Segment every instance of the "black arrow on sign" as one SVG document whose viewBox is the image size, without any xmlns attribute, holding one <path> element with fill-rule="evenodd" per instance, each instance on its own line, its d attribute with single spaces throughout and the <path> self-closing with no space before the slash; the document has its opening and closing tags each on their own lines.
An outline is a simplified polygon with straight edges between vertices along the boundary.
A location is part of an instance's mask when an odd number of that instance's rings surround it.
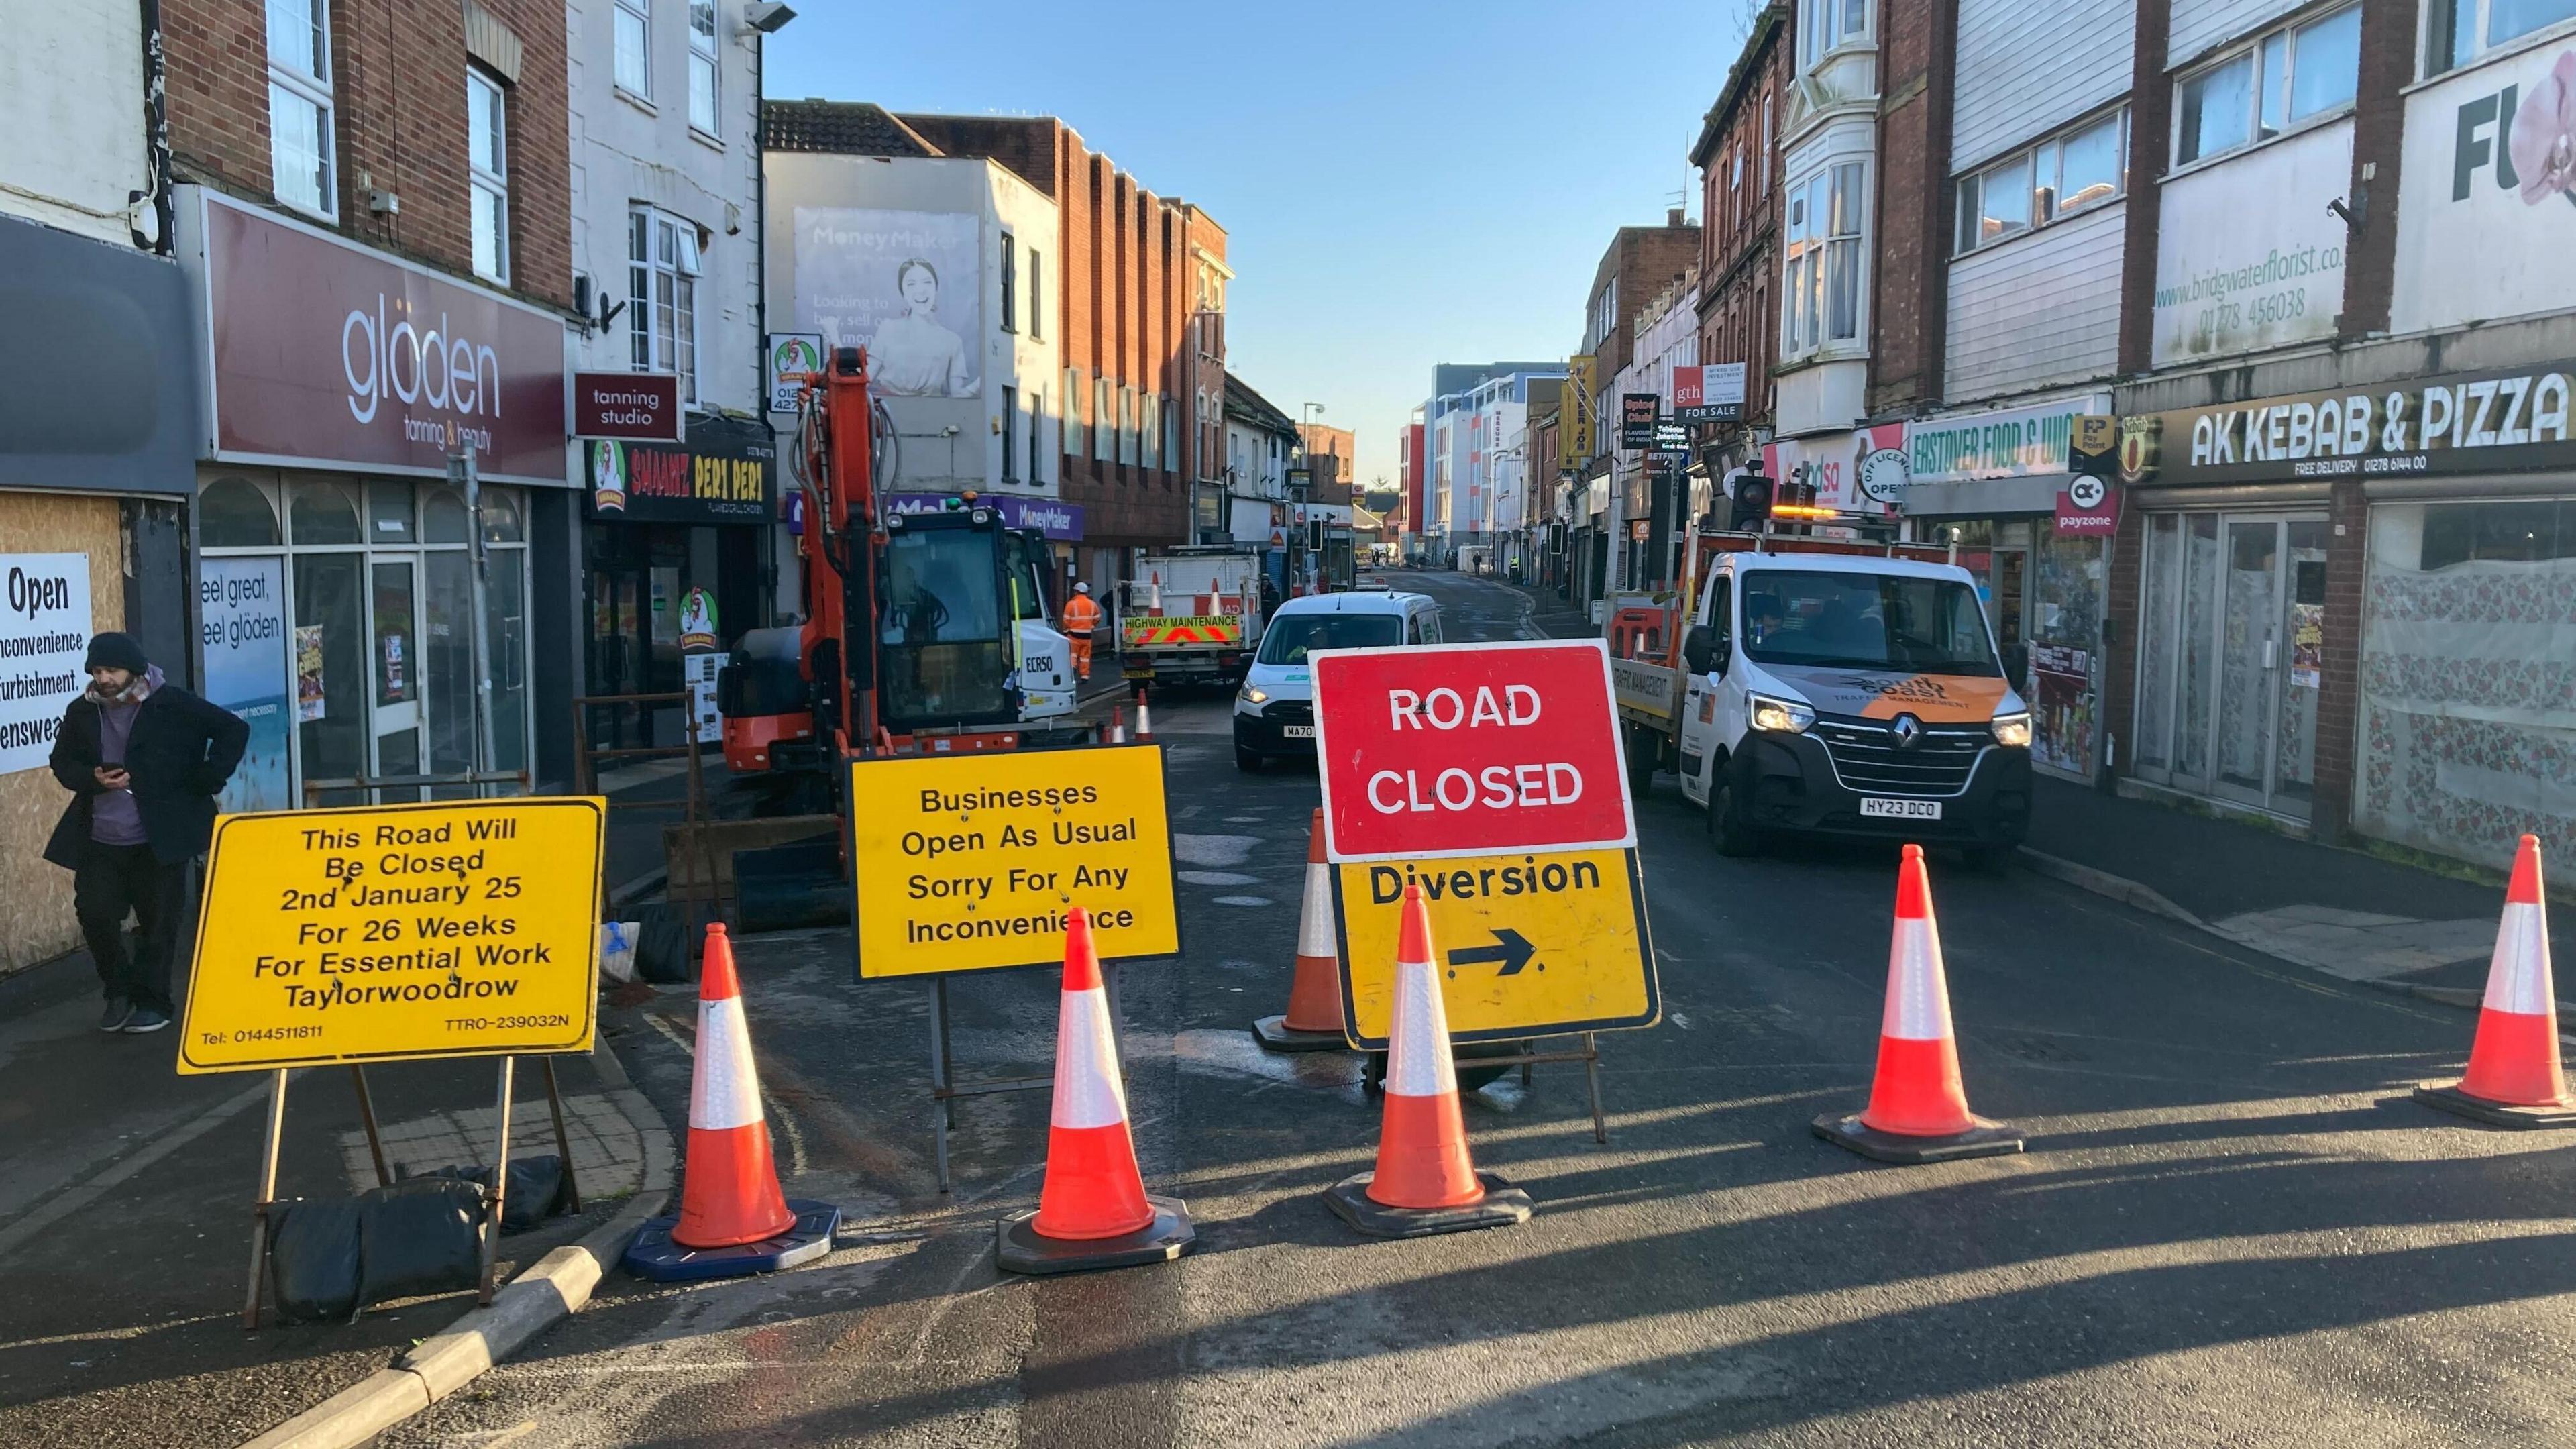
<svg viewBox="0 0 2576 1449">
<path fill-rule="evenodd" d="M 1449 966 L 1454 967 L 1496 963 L 1501 963 L 1500 977 L 1516 974 L 1525 968 L 1535 954 L 1535 946 L 1518 932 L 1508 928 L 1497 928 L 1492 932 L 1498 944 L 1450 951 L 1448 958 Z"/>
</svg>

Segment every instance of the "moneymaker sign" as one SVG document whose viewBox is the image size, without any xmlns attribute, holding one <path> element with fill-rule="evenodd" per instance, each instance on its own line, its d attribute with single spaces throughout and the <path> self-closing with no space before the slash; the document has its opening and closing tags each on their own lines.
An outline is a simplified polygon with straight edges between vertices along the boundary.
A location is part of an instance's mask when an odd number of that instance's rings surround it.
<svg viewBox="0 0 2576 1449">
<path fill-rule="evenodd" d="M 2342 477 L 2441 476 L 2576 466 L 2576 440 L 2570 433 L 2570 394 L 2576 394 L 2576 363 L 2492 370 L 2161 413 L 2162 446 L 2159 485 L 2217 485 Z"/>
<path fill-rule="evenodd" d="M 1069 909 L 1088 908 L 1102 960 L 1174 955 L 1181 950 L 1161 747 L 1137 745 L 1036 751 L 854 760 L 849 767 L 858 977 L 873 980 L 1061 963 Z"/>
<path fill-rule="evenodd" d="M 591 797 L 535 797 L 223 816 L 214 832 L 179 1044 L 178 1072 L 192 1074 L 409 1058 L 588 1051 L 594 1022 L 603 800 Z"/>
</svg>

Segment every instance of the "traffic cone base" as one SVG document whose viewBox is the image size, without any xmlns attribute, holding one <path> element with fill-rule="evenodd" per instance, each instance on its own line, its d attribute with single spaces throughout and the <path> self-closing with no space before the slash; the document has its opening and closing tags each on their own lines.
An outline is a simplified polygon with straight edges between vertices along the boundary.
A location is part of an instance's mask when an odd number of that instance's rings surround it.
<svg viewBox="0 0 2576 1449">
<path fill-rule="evenodd" d="M 2489 1125 L 2520 1129 L 2576 1127 L 2576 1104 L 2529 1106 L 2489 1101 L 2466 1093 L 2459 1083 L 2419 1083 L 2411 1093 L 2417 1102 Z"/>
<path fill-rule="evenodd" d="M 1349 1049 L 1344 1034 L 1338 938 L 1334 920 L 1331 875 L 1323 853 L 1322 812 L 1317 809 L 1311 820 L 1308 866 L 1301 911 L 1299 935 L 1288 1007 L 1283 1014 L 1259 1018 L 1250 1027 L 1257 1042 L 1267 1051 L 1302 1052 Z"/>
<path fill-rule="evenodd" d="M 842 1216 L 838 1205 L 791 1198 L 785 1202 L 792 1216 L 787 1229 L 768 1238 L 716 1248 L 690 1248 L 671 1240 L 676 1215 L 646 1221 L 620 1261 L 629 1273 L 657 1282 L 687 1282 L 720 1279 L 794 1268 L 830 1252 Z"/>
<path fill-rule="evenodd" d="M 1864 1112 L 1845 1115 L 1826 1113 L 1812 1120 L 1811 1126 L 1816 1136 L 1876 1161 L 1908 1165 L 2023 1152 L 2025 1141 L 2016 1127 L 1970 1115 L 1968 1128 L 1945 1135 L 1931 1136 L 1889 1132 L 1867 1125 Z"/>
<path fill-rule="evenodd" d="M 1177 1259 L 1195 1243 L 1195 1231 L 1183 1200 L 1147 1194 L 1143 1199 L 1151 1214 L 1143 1227 L 1114 1237 L 1072 1239 L 1044 1235 L 1035 1228 L 1039 1210 L 1024 1211 L 999 1220 L 996 1229 L 996 1252 L 1000 1268 L 1030 1275 L 1143 1265 Z"/>
<path fill-rule="evenodd" d="M 1324 1194 L 1327 1206 L 1351 1227 L 1364 1234 L 1384 1238 L 1406 1238 L 1526 1223 L 1534 1207 L 1528 1193 L 1494 1172 L 1479 1171 L 1472 1174 L 1479 1190 L 1471 1200 L 1461 1206 L 1438 1208 L 1399 1208 L 1382 1204 L 1370 1195 L 1377 1174 L 1363 1171 L 1338 1183 Z"/>
</svg>

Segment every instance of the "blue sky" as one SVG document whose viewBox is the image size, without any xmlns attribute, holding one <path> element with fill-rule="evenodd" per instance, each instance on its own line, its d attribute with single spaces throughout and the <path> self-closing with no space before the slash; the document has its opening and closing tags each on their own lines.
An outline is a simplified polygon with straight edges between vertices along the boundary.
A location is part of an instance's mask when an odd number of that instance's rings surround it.
<svg viewBox="0 0 2576 1449">
<path fill-rule="evenodd" d="M 1434 362 L 1561 356 L 1577 347 L 1592 270 L 1617 225 L 1658 223 L 1691 182 L 1685 152 L 1743 37 L 1751 2 L 1568 4 L 1313 0 L 1296 5 L 1098 3 L 867 4 L 814 0 L 768 45 L 768 95 L 876 101 L 896 110 L 1057 115 L 1151 189 L 1201 204 L 1229 231 L 1231 368 L 1287 412 L 1322 402 L 1322 421 L 1358 430 L 1361 480 L 1396 474 L 1396 432 L 1425 394 Z"/>
</svg>

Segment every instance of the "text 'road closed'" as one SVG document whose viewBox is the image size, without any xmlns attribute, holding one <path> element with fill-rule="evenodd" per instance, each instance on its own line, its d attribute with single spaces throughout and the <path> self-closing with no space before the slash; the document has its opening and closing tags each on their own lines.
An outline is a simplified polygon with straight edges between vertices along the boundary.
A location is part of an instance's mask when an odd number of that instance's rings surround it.
<svg viewBox="0 0 2576 1449">
<path fill-rule="evenodd" d="M 1091 911 L 1096 942 L 1104 959 L 1168 955 L 1180 948 L 1160 748 L 1131 747 L 853 761 L 850 769 L 859 976 L 866 980 L 1060 963 L 1068 915 L 1076 905 Z"/>
<path fill-rule="evenodd" d="M 603 802 L 593 798 L 546 797 L 226 816 L 216 825 L 181 1037 L 180 1072 L 191 1073 L 423 1057 L 586 1051 L 593 1028 Z"/>
<path fill-rule="evenodd" d="M 1328 857 L 1337 862 L 1433 857 L 1502 851 L 1624 848 L 1635 841 L 1604 648 L 1598 641 L 1524 643 L 1331 651 L 1315 657 L 1314 669 Z"/>
</svg>

